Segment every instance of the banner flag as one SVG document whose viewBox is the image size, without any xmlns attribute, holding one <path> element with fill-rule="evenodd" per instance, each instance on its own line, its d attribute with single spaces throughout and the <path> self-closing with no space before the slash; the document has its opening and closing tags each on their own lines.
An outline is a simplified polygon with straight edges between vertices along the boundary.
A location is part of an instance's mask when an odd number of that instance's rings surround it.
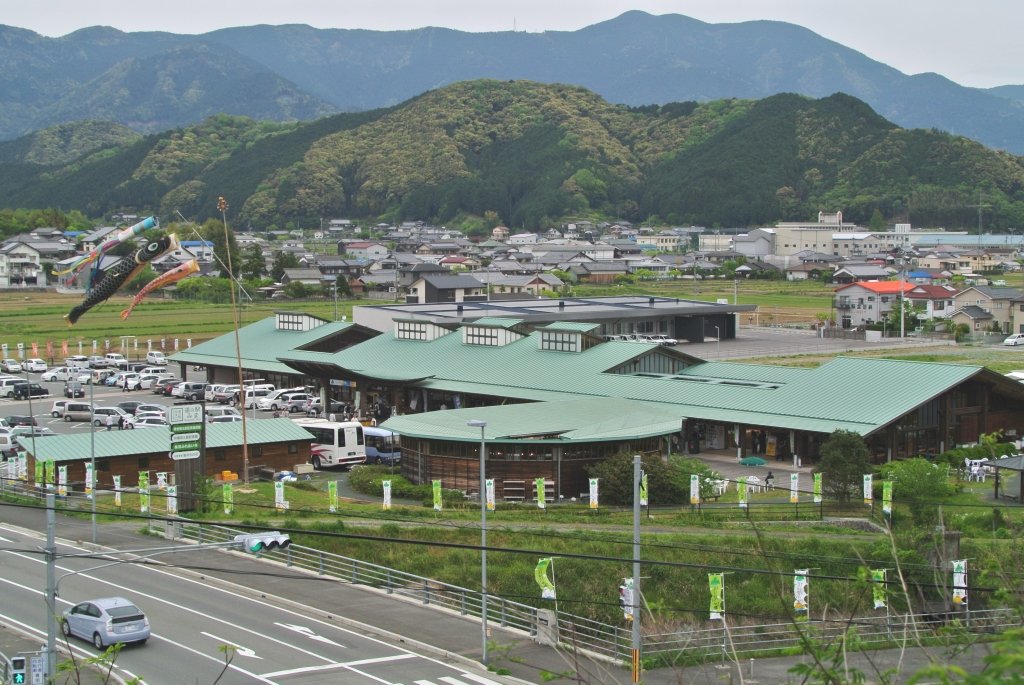
<svg viewBox="0 0 1024 685">
<path fill-rule="evenodd" d="M 690 505 L 700 505 L 700 476 L 696 474 L 690 474 Z"/>
<path fill-rule="evenodd" d="M 28 477 L 27 464 L 27 454 L 21 451 L 18 455 L 18 479 L 22 481 L 27 481 Z"/>
<path fill-rule="evenodd" d="M 809 612 L 808 601 L 808 582 L 807 575 L 810 569 L 796 569 L 794 572 L 794 610 L 798 618 L 807 618 Z"/>
<path fill-rule="evenodd" d="M 37 459 L 34 463 L 35 467 L 35 488 L 41 488 L 45 482 L 45 474 L 46 462 Z"/>
<path fill-rule="evenodd" d="M 432 480 L 433 502 L 433 509 L 436 511 L 442 511 L 443 507 L 442 490 L 442 480 Z"/>
<path fill-rule="evenodd" d="M 121 481 L 121 475 L 113 475 L 114 501 L 114 505 L 118 507 L 122 506 Z"/>
<path fill-rule="evenodd" d="M 333 480 L 328 482 L 328 489 L 329 511 L 331 513 L 336 513 L 338 505 L 337 482 Z"/>
<path fill-rule="evenodd" d="M 382 480 L 383 498 L 383 510 L 390 510 L 392 505 L 392 480 Z"/>
<path fill-rule="evenodd" d="M 288 501 L 285 499 L 284 482 L 282 481 L 275 481 L 275 507 L 278 511 L 282 511 L 288 509 L 289 505 Z"/>
<path fill-rule="evenodd" d="M 589 478 L 589 509 L 598 509 L 599 505 L 599 478 Z"/>
<path fill-rule="evenodd" d="M 91 500 L 93 496 L 93 491 L 94 487 L 93 482 L 93 464 L 90 462 L 85 462 L 84 466 L 85 468 L 85 490 L 86 498 Z"/>
<path fill-rule="evenodd" d="M 619 588 L 619 602 L 623 612 L 625 620 L 630 621 L 634 621 L 634 583 L 633 578 L 624 578 L 622 583 Z"/>
<path fill-rule="evenodd" d="M 822 473 L 815 473 L 813 483 L 813 499 L 814 503 L 822 503 Z"/>
<path fill-rule="evenodd" d="M 547 578 L 547 569 L 553 563 L 553 558 L 540 558 L 535 569 L 535 580 L 541 589 L 542 595 L 542 599 L 556 599 L 555 585 Z"/>
<path fill-rule="evenodd" d="M 799 473 L 792 473 L 790 477 L 791 482 L 790 485 L 790 502 L 795 504 L 799 503 Z"/>
<path fill-rule="evenodd" d="M 63 497 L 67 496 L 67 465 L 62 465 L 58 467 L 58 475 L 59 481 L 57 491 L 58 496 Z"/>
<path fill-rule="evenodd" d="M 45 486 L 49 489 L 53 489 L 56 485 L 56 463 L 51 459 L 46 461 L 45 462 Z"/>
<path fill-rule="evenodd" d="M 724 573 L 708 573 L 710 596 L 710 619 L 722 619 L 724 614 Z"/>
<path fill-rule="evenodd" d="M 233 497 L 233 484 L 229 482 L 225 482 L 222 486 L 222 496 L 223 510 L 225 515 L 232 515 L 234 506 Z"/>
<path fill-rule="evenodd" d="M 875 569 L 870 571 L 873 585 L 873 605 L 875 609 L 879 609 L 886 608 L 886 569 Z"/>
<path fill-rule="evenodd" d="M 645 472 L 641 472 L 640 493 L 640 506 L 649 506 L 648 489 L 648 477 Z"/>
<path fill-rule="evenodd" d="M 873 500 L 872 474 L 865 474 L 863 477 L 863 496 L 865 505 L 871 505 Z"/>
<path fill-rule="evenodd" d="M 952 562 L 953 578 L 953 590 L 952 601 L 954 605 L 959 606 L 966 605 L 968 601 L 967 590 L 967 559 L 963 560 L 955 560 Z"/>
<path fill-rule="evenodd" d="M 167 488 L 167 472 L 156 472 L 157 479 L 156 484 L 157 489 L 164 490 Z"/>
<path fill-rule="evenodd" d="M 496 506 L 495 493 L 495 483 L 494 479 L 485 479 L 485 502 L 487 511 L 495 511 Z"/>
<path fill-rule="evenodd" d="M 166 491 L 166 510 L 168 515 L 176 515 L 178 510 L 177 503 L 177 486 L 167 486 Z"/>
<path fill-rule="evenodd" d="M 534 480 L 535 489 L 536 493 L 537 505 L 539 509 L 545 509 L 546 505 L 545 499 L 546 495 L 546 490 L 545 479 L 542 477 Z"/>
<path fill-rule="evenodd" d="M 882 494 L 882 503 L 883 513 L 890 516 L 892 512 L 892 505 L 893 485 L 892 481 L 883 481 Z"/>
<path fill-rule="evenodd" d="M 745 476 L 739 478 L 737 482 L 738 504 L 740 508 L 747 508 L 747 480 Z"/>
</svg>

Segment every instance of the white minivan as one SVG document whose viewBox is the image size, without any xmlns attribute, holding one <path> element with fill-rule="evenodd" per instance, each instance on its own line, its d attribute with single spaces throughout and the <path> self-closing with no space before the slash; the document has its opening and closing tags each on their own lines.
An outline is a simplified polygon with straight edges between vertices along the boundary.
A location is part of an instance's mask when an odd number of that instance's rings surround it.
<svg viewBox="0 0 1024 685">
<path fill-rule="evenodd" d="M 152 350 L 147 352 L 146 363 L 162 366 L 167 365 L 166 357 L 162 351 Z"/>
</svg>

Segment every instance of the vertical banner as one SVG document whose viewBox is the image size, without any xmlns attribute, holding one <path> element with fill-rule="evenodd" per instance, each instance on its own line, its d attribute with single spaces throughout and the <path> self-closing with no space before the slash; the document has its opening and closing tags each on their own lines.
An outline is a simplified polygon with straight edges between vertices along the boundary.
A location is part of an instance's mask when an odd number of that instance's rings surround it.
<svg viewBox="0 0 1024 685">
<path fill-rule="evenodd" d="M 32 342 L 31 345 L 31 349 L 32 357 L 38 357 L 39 352 L 38 351 L 38 345 L 36 342 Z"/>
<path fill-rule="evenodd" d="M 62 356 L 67 357 L 68 355 L 68 340 L 65 339 L 62 343 L 61 349 L 62 351 Z"/>
<path fill-rule="evenodd" d="M 177 503 L 177 486 L 167 486 L 166 491 L 166 513 L 169 515 L 176 515 L 178 510 Z"/>
<path fill-rule="evenodd" d="M 619 602 L 622 609 L 625 620 L 630 621 L 634 621 L 634 582 L 633 578 L 624 578 L 622 583 L 619 588 Z"/>
<path fill-rule="evenodd" d="M 822 503 L 822 473 L 815 473 L 813 481 L 813 499 L 814 503 Z"/>
<path fill-rule="evenodd" d="M 222 486 L 222 500 L 223 510 L 225 515 L 232 515 L 234 506 L 233 499 L 233 484 L 229 482 L 225 482 Z"/>
<path fill-rule="evenodd" d="M 799 504 L 799 473 L 792 473 L 790 477 L 790 503 Z"/>
<path fill-rule="evenodd" d="M 328 482 L 328 489 L 329 511 L 331 513 L 337 513 L 338 503 L 337 482 L 333 480 Z"/>
<path fill-rule="evenodd" d="M 539 509 L 545 509 L 546 505 L 546 492 L 545 479 L 541 477 L 534 480 L 536 495 L 537 505 Z"/>
<path fill-rule="evenodd" d="M 59 478 L 57 490 L 58 497 L 67 497 L 67 465 L 62 465 L 58 467 L 58 478 Z"/>
<path fill-rule="evenodd" d="M 433 508 L 436 511 L 442 511 L 443 507 L 442 488 L 442 480 L 432 480 Z"/>
<path fill-rule="evenodd" d="M 962 606 L 966 605 L 968 601 L 967 590 L 967 560 L 953 560 L 952 567 L 953 574 L 952 578 L 953 584 L 953 590 L 952 601 L 955 606 Z"/>
<path fill-rule="evenodd" d="M 28 477 L 27 463 L 27 454 L 24 452 L 20 452 L 17 457 L 18 465 L 18 474 L 17 476 L 20 481 L 27 481 Z"/>
<path fill-rule="evenodd" d="M 36 459 L 34 463 L 34 480 L 36 488 L 41 488 L 45 483 L 45 472 L 46 464 L 43 460 Z"/>
<path fill-rule="evenodd" d="M 645 472 L 641 471 L 641 478 L 639 492 L 640 490 L 640 506 L 649 506 L 648 489 L 648 478 Z"/>
<path fill-rule="evenodd" d="M 888 480 L 883 482 L 882 491 L 882 503 L 883 513 L 888 516 L 891 516 L 892 508 L 893 482 Z"/>
<path fill-rule="evenodd" d="M 85 468 L 85 493 L 87 499 L 91 500 L 93 496 L 94 484 L 93 477 L 94 479 L 93 466 L 92 462 L 85 462 L 84 466 Z"/>
<path fill-rule="evenodd" d="M 541 589 L 542 595 L 542 599 L 548 599 L 552 600 L 556 599 L 556 594 L 555 587 L 552 581 L 547 578 L 547 569 L 553 563 L 553 558 L 540 558 L 535 569 L 535 580 Z"/>
<path fill-rule="evenodd" d="M 122 503 L 121 486 L 121 475 L 113 475 L 114 501 L 114 506 L 120 507 Z"/>
<path fill-rule="evenodd" d="M 56 485 L 55 462 L 51 459 L 45 461 L 45 469 L 44 479 L 45 486 L 49 489 L 53 489 Z"/>
<path fill-rule="evenodd" d="M 138 478 L 139 501 L 140 513 L 149 513 L 150 498 L 149 489 L 149 471 L 140 471 Z"/>
<path fill-rule="evenodd" d="M 737 482 L 738 504 L 740 508 L 747 508 L 747 480 L 745 476 L 739 478 Z"/>
<path fill-rule="evenodd" d="M 863 477 L 863 497 L 865 505 L 872 505 L 873 499 L 872 474 L 865 474 Z"/>
<path fill-rule="evenodd" d="M 383 496 L 383 510 L 390 510 L 392 504 L 391 500 L 392 496 L 392 480 L 382 480 Z"/>
<path fill-rule="evenodd" d="M 48 362 L 51 364 L 53 363 L 53 359 L 54 353 L 52 340 L 47 340 L 46 345 L 46 353 Z"/>
<path fill-rule="evenodd" d="M 288 509 L 289 504 L 285 497 L 284 481 L 276 481 L 274 485 L 275 497 L 275 506 L 276 510 L 281 511 Z"/>
<path fill-rule="evenodd" d="M 795 569 L 794 574 L 794 610 L 797 619 L 806 619 L 809 613 L 808 600 L 808 582 L 807 575 L 810 569 Z"/>
<path fill-rule="evenodd" d="M 886 608 L 886 569 L 872 569 L 871 573 L 873 601 L 873 607 L 876 609 Z"/>
<path fill-rule="evenodd" d="M 724 614 L 724 573 L 708 573 L 710 596 L 710 612 L 709 617 L 711 620 L 722 619 Z"/>
<path fill-rule="evenodd" d="M 157 472 L 156 475 L 157 478 L 156 483 L 156 487 L 161 490 L 166 490 L 167 486 L 167 472 Z"/>
<path fill-rule="evenodd" d="M 700 505 L 700 476 L 696 474 L 690 474 L 690 505 Z"/>
<path fill-rule="evenodd" d="M 589 478 L 589 509 L 598 509 L 599 505 L 599 478 Z"/>
<path fill-rule="evenodd" d="M 494 479 L 485 479 L 485 502 L 487 511 L 495 511 L 496 504 L 495 497 L 495 483 Z"/>
</svg>

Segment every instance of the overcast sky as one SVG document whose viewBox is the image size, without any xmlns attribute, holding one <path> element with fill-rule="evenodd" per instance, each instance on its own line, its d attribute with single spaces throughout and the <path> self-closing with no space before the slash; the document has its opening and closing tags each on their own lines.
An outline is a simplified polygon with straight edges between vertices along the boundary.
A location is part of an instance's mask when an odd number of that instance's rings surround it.
<svg viewBox="0 0 1024 685">
<path fill-rule="evenodd" d="M 83 27 L 105 25 L 128 31 L 160 31 L 194 34 L 231 26 L 299 23 L 321 28 L 352 28 L 392 30 L 439 26 L 474 32 L 572 30 L 613 18 L 634 8 L 654 14 L 682 14 L 715 24 L 764 19 L 795 23 L 909 74 L 937 72 L 963 85 L 985 87 L 1006 84 L 1024 84 L 1024 2 L 1017 0 L 748 0 L 430 0 L 140 0 L 0 0 L 0 23 L 30 29 L 47 36 L 61 36 Z"/>
</svg>

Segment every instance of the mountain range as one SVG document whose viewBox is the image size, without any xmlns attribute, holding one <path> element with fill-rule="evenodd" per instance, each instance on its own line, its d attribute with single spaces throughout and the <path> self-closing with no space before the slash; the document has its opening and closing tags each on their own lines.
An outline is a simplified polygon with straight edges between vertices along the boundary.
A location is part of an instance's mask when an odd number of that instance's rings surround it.
<svg viewBox="0 0 1024 685">
<path fill-rule="evenodd" d="M 235 27 L 192 36 L 158 32 L 124 33 L 111 28 L 93 27 L 52 39 L 18 27 L 0 26 L 0 140 L 16 138 L 40 129 L 83 119 L 113 121 L 145 134 L 193 124 L 219 112 L 275 121 L 312 120 L 332 113 L 362 111 L 394 106 L 427 91 L 458 82 L 483 78 L 580 85 L 615 103 L 637 106 L 733 98 L 757 99 L 788 92 L 820 98 L 840 91 L 864 101 L 883 117 L 905 128 L 934 128 L 973 138 L 991 147 L 1024 154 L 1024 86 L 1010 85 L 987 89 L 966 88 L 936 74 L 908 75 L 798 26 L 769 20 L 713 25 L 677 14 L 655 16 L 636 11 L 575 31 L 470 33 L 438 28 L 398 31 L 317 29 L 302 25 Z"/>
<path fill-rule="evenodd" d="M 195 125 L 144 136 L 114 124 L 65 125 L 0 145 L 0 207 L 60 207 L 98 216 L 117 211 L 203 218 L 215 216 L 218 196 L 227 197 L 237 226 L 310 226 L 331 217 L 383 220 L 426 219 L 470 228 L 487 215 L 516 228 L 541 229 L 573 216 L 716 226 L 756 226 L 782 220 L 805 220 L 821 210 L 841 210 L 848 219 L 865 223 L 875 214 L 927 226 L 974 226 L 979 191 L 984 193 L 986 229 L 1024 225 L 1024 159 L 933 129 L 902 129 L 882 117 L 861 101 L 841 93 L 818 99 L 792 94 L 635 107 L 613 104 L 583 87 L 522 81 L 475 80 L 437 88 L 395 107 L 324 117 L 311 122 L 274 123 L 221 113 Z M 81 154 L 68 160 L 71 147 Z"/>
</svg>

